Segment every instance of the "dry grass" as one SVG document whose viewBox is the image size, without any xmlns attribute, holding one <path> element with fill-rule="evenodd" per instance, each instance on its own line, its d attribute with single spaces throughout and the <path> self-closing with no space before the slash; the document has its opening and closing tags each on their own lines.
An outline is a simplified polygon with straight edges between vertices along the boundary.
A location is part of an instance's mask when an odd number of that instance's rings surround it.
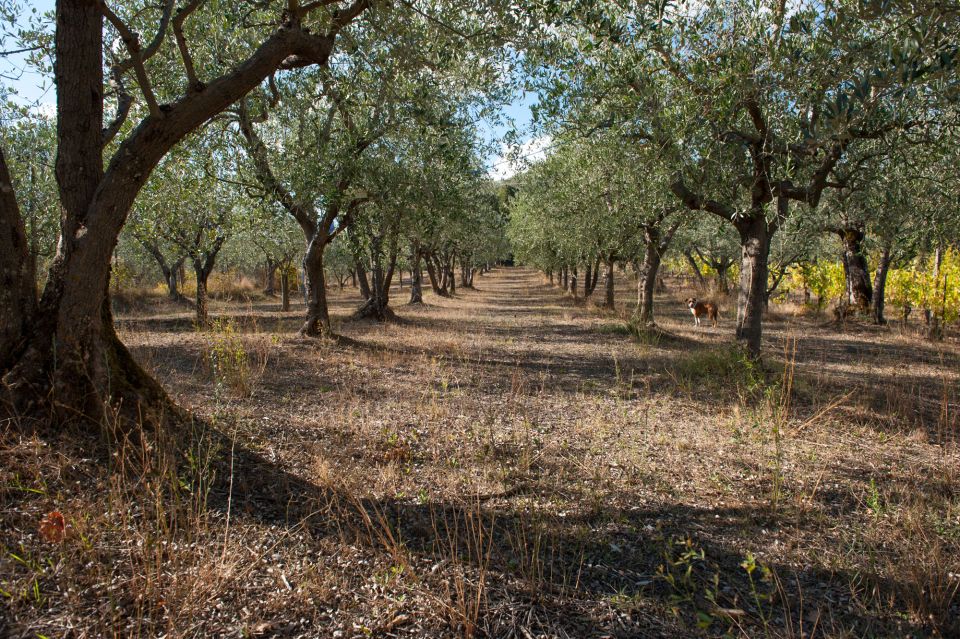
<svg viewBox="0 0 960 639">
<path fill-rule="evenodd" d="M 960 517 L 958 426 L 960 351 L 955 334 L 935 345 L 901 331 L 848 323 L 842 330 L 822 318 L 779 307 L 768 326 L 765 365 L 758 368 L 730 346 L 734 311 L 723 301 L 721 327 L 694 329 L 677 287 L 658 298 L 659 331 L 637 341 L 624 326 L 630 309 L 604 310 L 572 301 L 529 271 L 502 268 L 450 300 L 428 296 L 425 307 L 404 307 L 406 290 L 393 293 L 400 323 L 348 322 L 356 293 L 330 291 L 340 342 L 297 340 L 298 310 L 282 315 L 275 300 L 212 303 L 219 331 L 193 332 L 189 309 L 158 305 L 118 319 L 125 340 L 182 404 L 193 408 L 198 424 L 177 433 L 149 434 L 119 443 L 73 434 L 28 437 L 9 424 L 3 434 L 0 491 L 4 535 L 0 543 L 0 635 L 21 636 L 581 637 L 692 636 L 950 636 L 959 631 Z M 69 524 L 62 542 L 45 541 L 37 530 L 42 517 L 56 509 Z M 620 300 L 634 295 L 632 282 L 619 285 Z"/>
</svg>

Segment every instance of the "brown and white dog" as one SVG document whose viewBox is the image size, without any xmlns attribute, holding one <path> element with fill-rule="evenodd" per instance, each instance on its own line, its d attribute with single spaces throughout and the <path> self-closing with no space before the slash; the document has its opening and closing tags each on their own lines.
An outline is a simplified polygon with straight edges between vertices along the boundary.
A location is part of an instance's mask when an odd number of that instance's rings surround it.
<svg viewBox="0 0 960 639">
<path fill-rule="evenodd" d="M 699 301 L 695 298 L 688 298 L 686 301 L 692 315 L 693 315 L 696 326 L 701 326 L 701 317 L 706 316 L 712 323 L 715 328 L 718 324 L 719 314 L 719 309 L 714 303 Z"/>
</svg>

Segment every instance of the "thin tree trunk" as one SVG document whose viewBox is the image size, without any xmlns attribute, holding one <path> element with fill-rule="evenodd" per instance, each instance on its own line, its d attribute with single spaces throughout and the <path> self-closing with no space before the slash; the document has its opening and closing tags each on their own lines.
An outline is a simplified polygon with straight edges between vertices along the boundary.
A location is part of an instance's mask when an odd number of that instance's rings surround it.
<svg viewBox="0 0 960 639">
<path fill-rule="evenodd" d="M 195 261 L 194 266 L 196 281 L 195 311 L 196 315 L 195 319 L 196 325 L 200 328 L 205 328 L 209 326 L 207 281 L 209 274 L 203 267 L 199 261 Z"/>
<path fill-rule="evenodd" d="M 741 264 L 738 300 L 736 336 L 746 347 L 752 357 L 759 358 L 761 351 L 762 329 L 762 321 L 768 274 L 768 262 L 770 234 L 762 208 L 750 217 L 735 223 L 741 239 Z"/>
<path fill-rule="evenodd" d="M 614 297 L 615 293 L 615 263 L 614 258 L 611 256 L 606 259 L 605 280 L 605 306 L 611 309 L 615 308 L 615 301 Z"/>
<path fill-rule="evenodd" d="M 728 295 L 730 291 L 728 271 L 733 264 L 725 258 L 713 264 L 717 272 L 717 288 L 718 292 L 724 295 Z"/>
<path fill-rule="evenodd" d="M 651 326 L 655 324 L 654 315 L 654 298 L 656 283 L 656 274 L 659 268 L 661 259 L 656 250 L 646 252 L 640 271 L 641 276 L 638 283 L 638 296 L 637 319 L 640 326 Z"/>
<path fill-rule="evenodd" d="M 461 256 L 460 260 L 461 272 L 461 287 L 466 288 L 472 288 L 473 278 L 473 273 L 476 269 L 472 265 L 472 260 Z"/>
<path fill-rule="evenodd" d="M 168 298 L 175 301 L 183 299 L 178 287 L 178 276 L 182 269 L 186 258 L 182 257 L 172 264 L 168 263 L 159 246 L 155 241 L 151 241 L 138 236 L 137 238 L 141 245 L 154 259 L 160 268 L 164 281 L 168 288 Z"/>
<path fill-rule="evenodd" d="M 411 292 L 409 304 L 423 304 L 422 289 L 422 271 L 421 262 L 422 258 L 421 253 L 418 247 L 414 246 L 411 252 Z"/>
<path fill-rule="evenodd" d="M 929 316 L 929 323 L 927 335 L 929 339 L 938 341 L 943 339 L 945 326 L 947 287 L 947 275 L 942 272 L 942 263 L 944 251 L 941 247 L 937 247 L 935 254 L 935 259 L 933 277 L 934 288 L 932 296 L 928 304 L 930 308 L 927 312 Z M 936 312 L 937 299 L 940 295 L 940 316 Z M 942 293 L 940 285 L 941 275 L 943 280 Z"/>
<path fill-rule="evenodd" d="M 451 253 L 445 266 L 446 278 L 451 296 L 456 294 L 456 285 L 455 262 L 455 256 Z"/>
<path fill-rule="evenodd" d="M 592 295 L 595 290 L 597 284 L 599 279 L 600 264 L 602 260 L 599 254 L 595 259 L 592 266 L 592 275 L 588 276 L 589 286 L 589 291 L 588 295 Z"/>
<path fill-rule="evenodd" d="M 168 292 L 168 296 L 170 299 L 178 301 L 184 299 L 179 288 L 180 281 L 179 274 L 185 261 L 186 257 L 181 257 L 169 270 L 169 272 L 164 274 L 167 280 Z"/>
<path fill-rule="evenodd" d="M 363 299 L 366 300 L 370 299 L 371 295 L 371 290 L 369 281 L 367 276 L 367 272 L 365 268 L 359 260 L 357 260 L 355 266 L 355 270 L 359 284 L 360 293 Z"/>
<path fill-rule="evenodd" d="M 943 251 L 939 245 L 935 250 L 933 261 L 933 269 L 932 276 L 934 283 L 939 282 Z M 926 301 L 923 311 L 924 321 L 929 326 L 935 314 L 933 310 L 936 302 L 936 294 Z"/>
<path fill-rule="evenodd" d="M 873 312 L 874 322 L 878 325 L 885 325 L 887 322 L 884 316 L 885 304 L 885 287 L 891 261 L 891 248 L 889 243 L 884 245 L 878 265 L 875 274 L 873 292 Z"/>
<path fill-rule="evenodd" d="M 446 290 L 441 286 L 441 281 L 438 277 L 438 270 L 435 256 L 431 253 L 425 254 L 425 262 L 431 287 L 434 293 L 439 296 L 447 296 Z"/>
<path fill-rule="evenodd" d="M 697 281 L 698 289 L 702 291 L 705 291 L 707 287 L 706 281 L 702 272 L 693 255 L 690 251 L 684 251 L 684 255 Z"/>
<path fill-rule="evenodd" d="M 768 264 L 768 282 L 772 274 L 773 284 L 764 290 L 764 309 L 765 311 L 769 310 L 770 299 L 777 290 L 783 281 L 787 273 L 787 269 L 771 271 Z"/>
<path fill-rule="evenodd" d="M 662 257 L 667 249 L 680 222 L 675 223 L 668 228 L 666 232 L 662 234 L 659 223 L 645 225 L 644 230 L 645 254 L 638 273 L 638 303 L 635 313 L 637 323 L 644 327 L 650 327 L 655 325 L 654 309 L 654 297 L 659 277 L 659 271 L 662 261 Z"/>
<path fill-rule="evenodd" d="M 384 305 L 388 307 L 390 298 L 390 291 L 393 279 L 396 272 L 396 268 L 398 261 L 398 252 L 395 247 L 394 247 L 390 255 L 388 268 L 384 276 L 383 293 Z"/>
<path fill-rule="evenodd" d="M 290 294 L 289 267 L 285 267 L 281 273 L 280 277 L 281 293 L 281 312 L 288 312 L 290 309 Z"/>
</svg>

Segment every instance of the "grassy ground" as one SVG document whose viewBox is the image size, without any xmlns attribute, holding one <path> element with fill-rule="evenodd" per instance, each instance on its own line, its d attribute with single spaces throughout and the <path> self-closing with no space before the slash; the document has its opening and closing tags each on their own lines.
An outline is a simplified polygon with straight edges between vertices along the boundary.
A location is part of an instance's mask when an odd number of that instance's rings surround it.
<svg viewBox="0 0 960 639">
<path fill-rule="evenodd" d="M 791 314 L 792 307 L 775 307 L 766 326 L 764 366 L 756 367 L 732 348 L 733 302 L 723 301 L 720 327 L 696 329 L 681 300 L 691 293 L 675 281 L 657 300 L 661 331 L 634 337 L 623 322 L 626 313 L 575 302 L 529 270 L 499 269 L 449 300 L 427 294 L 424 307 L 405 307 L 407 291 L 394 291 L 400 322 L 383 325 L 347 319 L 359 300 L 354 290 L 331 291 L 338 342 L 296 339 L 301 307 L 282 315 L 275 300 L 213 303 L 217 329 L 196 333 L 188 308 L 148 302 L 118 318 L 122 338 L 196 419 L 177 431 L 134 436 L 24 435 L 8 424 L 3 435 L 0 471 L 0 636 L 546 637 L 811 636 L 849 637 L 956 636 L 960 631 L 960 425 L 960 348 L 956 335 L 932 344 L 899 327 L 882 328 Z M 633 296 L 627 281 L 617 291 L 622 301 Z M 53 511 L 65 516 L 62 532 Z"/>
</svg>

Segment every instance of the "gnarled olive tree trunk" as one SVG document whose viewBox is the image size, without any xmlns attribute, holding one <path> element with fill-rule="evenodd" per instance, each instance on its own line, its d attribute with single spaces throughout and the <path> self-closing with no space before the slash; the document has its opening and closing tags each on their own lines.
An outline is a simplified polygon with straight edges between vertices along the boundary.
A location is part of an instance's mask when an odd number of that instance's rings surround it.
<svg viewBox="0 0 960 639">
<path fill-rule="evenodd" d="M 587 270 L 584 285 L 584 297 L 589 297 L 593 294 L 599 279 L 599 275 L 601 258 L 599 255 L 593 260 L 587 262 Z"/>
<path fill-rule="evenodd" d="M 611 253 L 605 260 L 605 299 L 604 306 L 611 309 L 615 308 L 615 261 L 614 257 Z"/>
<path fill-rule="evenodd" d="M 741 261 L 738 297 L 736 338 L 745 345 L 751 357 L 758 359 L 761 353 L 762 324 L 767 286 L 770 241 L 778 226 L 778 220 L 785 219 L 788 211 L 789 198 L 783 194 L 776 197 L 777 215 L 774 221 L 767 221 L 766 208 L 774 196 L 763 186 L 769 187 L 764 170 L 759 173 L 760 178 L 754 188 L 751 197 L 751 207 L 747 216 L 739 216 L 731 205 L 703 198 L 692 191 L 679 179 L 671 185 L 671 189 L 689 210 L 702 210 L 721 217 L 732 223 L 740 236 L 741 250 Z M 757 167 L 765 166 L 762 153 L 757 159 Z M 811 197 L 808 201 L 815 206 L 817 199 Z M 789 185 L 780 185 L 786 191 Z"/>
<path fill-rule="evenodd" d="M 862 311 L 867 311 L 871 306 L 873 294 L 866 257 L 863 252 L 863 242 L 866 235 L 862 229 L 849 227 L 836 230 L 843 244 L 843 252 L 842 259 L 844 267 L 846 283 L 846 303 L 854 305 Z"/>
<path fill-rule="evenodd" d="M 456 275 L 455 268 L 456 256 L 454 251 L 450 249 L 445 256 L 444 269 L 444 277 L 445 287 L 451 296 L 456 295 Z"/>
<path fill-rule="evenodd" d="M 326 288 L 324 262 L 324 250 L 327 243 L 326 234 L 315 232 L 308 243 L 303 260 L 304 276 L 306 290 L 307 316 L 299 331 L 299 335 L 312 337 L 331 332 L 329 313 L 326 296 Z"/>
<path fill-rule="evenodd" d="M 276 289 L 275 282 L 277 270 L 280 265 L 278 261 L 268 256 L 265 261 L 264 270 L 264 294 L 273 297 L 276 293 Z"/>
<path fill-rule="evenodd" d="M 169 270 L 169 273 L 165 272 L 164 273 L 168 289 L 168 297 L 173 300 L 182 300 L 183 296 L 180 290 L 180 281 L 179 272 L 184 263 L 186 258 L 182 257 L 175 262 Z"/>
<path fill-rule="evenodd" d="M 395 318 L 395 314 L 389 307 L 389 291 L 397 261 L 398 255 L 396 250 L 392 250 L 387 259 L 388 263 L 385 268 L 384 260 L 383 237 L 376 235 L 370 238 L 371 273 L 370 288 L 370 296 L 363 305 L 358 308 L 355 317 L 375 319 L 379 321 L 385 321 Z"/>
<path fill-rule="evenodd" d="M 325 210 L 320 212 L 314 202 L 301 200 L 278 179 L 272 168 L 267 148 L 254 128 L 254 123 L 267 120 L 266 112 L 255 118 L 251 114 L 247 100 L 242 100 L 236 108 L 237 122 L 248 152 L 253 162 L 256 177 L 263 189 L 275 199 L 299 225 L 304 236 L 306 244 L 303 262 L 304 276 L 304 299 L 308 314 L 297 335 L 313 337 L 332 332 L 327 302 L 323 256 L 326 248 L 335 237 L 350 225 L 355 209 L 363 203 L 365 199 L 354 199 L 347 205 L 346 214 L 338 227 L 332 230 L 340 214 L 343 202 L 336 198 L 329 202 Z M 344 178 L 337 183 L 337 192 L 342 193 L 349 187 L 350 181 Z M 282 302 L 283 311 L 289 310 L 289 295 Z M 289 281 L 289 274 L 283 274 Z"/>
<path fill-rule="evenodd" d="M 729 294 L 730 287 L 729 280 L 729 270 L 733 264 L 733 261 L 723 258 L 710 263 L 711 265 L 717 272 L 716 283 L 717 292 L 725 295 Z"/>
<path fill-rule="evenodd" d="M 656 275 L 659 269 L 662 257 L 658 251 L 650 246 L 648 241 L 648 246 L 642 263 L 639 270 L 638 293 L 638 304 L 635 312 L 637 323 L 642 326 L 654 326 L 654 296 L 656 281 Z"/>
<path fill-rule="evenodd" d="M 357 276 L 359 291 L 363 300 L 368 300 L 371 296 L 371 289 L 367 271 L 361 261 L 357 260 L 355 263 L 355 272 Z"/>
<path fill-rule="evenodd" d="M 191 250 L 191 255 L 196 281 L 196 326 L 203 328 L 209 326 L 208 305 L 208 279 L 214 268 L 217 256 L 225 241 L 225 236 L 219 235 L 215 239 L 209 249 L 202 252 Z"/>
<path fill-rule="evenodd" d="M 435 252 L 431 251 L 425 254 L 425 261 L 429 279 L 434 294 L 446 297 L 448 293 L 445 287 L 446 285 L 441 274 L 442 271 L 439 260 L 436 256 Z"/>
<path fill-rule="evenodd" d="M 655 325 L 654 314 L 654 296 L 658 280 L 659 269 L 662 262 L 662 258 L 669 246 L 676 231 L 681 223 L 677 220 L 665 230 L 660 229 L 666 213 L 651 223 L 643 225 L 645 249 L 644 259 L 639 268 L 638 277 L 638 303 L 635 312 L 635 321 L 641 326 L 647 327 Z"/>
<path fill-rule="evenodd" d="M 422 287 L 422 254 L 419 246 L 415 243 L 411 248 L 411 291 L 409 304 L 423 304 Z"/>
</svg>

